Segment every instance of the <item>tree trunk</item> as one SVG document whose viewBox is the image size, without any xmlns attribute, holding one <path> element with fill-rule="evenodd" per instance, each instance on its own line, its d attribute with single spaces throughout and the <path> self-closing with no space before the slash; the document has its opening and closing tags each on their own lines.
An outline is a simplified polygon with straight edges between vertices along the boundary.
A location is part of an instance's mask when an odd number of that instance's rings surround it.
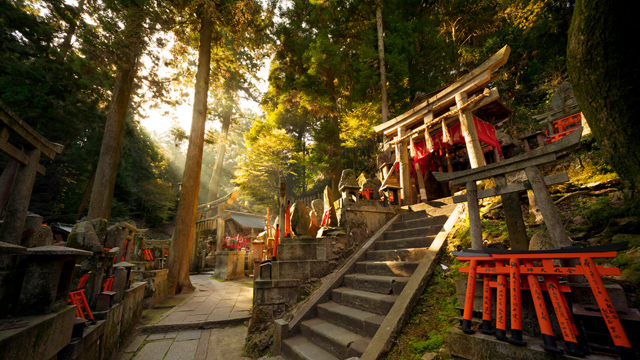
<svg viewBox="0 0 640 360">
<path fill-rule="evenodd" d="M 221 133 L 222 134 L 218 149 L 216 164 L 209 185 L 208 202 L 216 200 L 218 196 L 218 192 L 226 149 L 226 144 L 225 142 L 228 136 L 231 118 L 232 114 L 232 110 L 230 109 L 224 111 Z"/>
<path fill-rule="evenodd" d="M 193 292 L 194 288 L 190 281 L 189 274 L 189 266 L 191 251 L 195 228 L 197 203 L 199 191 L 204 141 L 211 54 L 211 42 L 213 25 L 209 10 L 205 9 L 202 20 L 199 49 L 198 66 L 196 77 L 192 122 L 188 148 L 183 176 L 181 193 L 176 218 L 176 224 L 174 230 L 173 239 L 170 246 L 168 284 L 170 294 Z"/>
<path fill-rule="evenodd" d="M 59 66 L 63 64 L 66 56 L 71 47 L 71 41 L 75 33 L 77 26 L 78 19 L 82 16 L 83 8 L 84 8 L 85 0 L 80 0 L 77 9 L 77 18 L 72 18 L 64 38 L 62 45 L 60 46 L 60 50 L 57 57 L 56 62 Z"/>
<path fill-rule="evenodd" d="M 383 37 L 384 35 L 383 31 L 382 14 L 382 0 L 376 0 L 376 12 L 377 30 L 378 44 L 379 60 L 380 80 L 381 84 L 382 120 L 383 123 L 388 121 L 388 103 L 387 99 L 386 76 L 384 56 L 384 41 Z"/>
<path fill-rule="evenodd" d="M 77 212 L 76 216 L 76 220 L 80 220 L 81 219 L 92 192 L 93 186 L 95 181 L 96 169 L 94 169 L 91 175 L 88 183 L 86 187 L 85 192 L 82 199 Z"/>
<path fill-rule="evenodd" d="M 112 202 L 121 150 L 121 146 L 125 127 L 127 114 L 130 103 L 132 86 L 136 75 L 140 51 L 139 47 L 128 53 L 124 62 L 119 65 L 110 108 L 107 117 L 96 173 L 88 214 L 89 219 L 102 218 L 109 220 Z"/>
<path fill-rule="evenodd" d="M 599 0 L 577 0 L 576 2 L 569 34 L 567 61 L 568 72 L 574 93 L 592 131 L 609 163 L 619 175 L 623 183 L 635 200 L 640 200 L 640 124 L 636 119 L 640 111 L 640 103 L 636 98 L 640 90 L 640 69 L 637 65 L 637 57 L 633 37 L 640 30 L 635 16 L 640 9 L 640 2 L 630 2 L 623 5 L 619 2 Z"/>
</svg>

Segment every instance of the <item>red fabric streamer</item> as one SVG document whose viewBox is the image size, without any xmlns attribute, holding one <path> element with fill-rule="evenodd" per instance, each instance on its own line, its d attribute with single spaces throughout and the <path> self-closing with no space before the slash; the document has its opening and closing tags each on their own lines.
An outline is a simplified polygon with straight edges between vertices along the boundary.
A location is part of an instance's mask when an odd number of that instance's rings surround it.
<svg viewBox="0 0 640 360">
<path fill-rule="evenodd" d="M 498 149 L 499 154 L 502 155 L 502 151 L 496 135 L 494 126 L 475 117 L 474 120 L 479 140 Z M 431 153 L 426 148 L 424 139 L 418 142 L 414 142 L 414 162 L 419 160 L 422 170 L 436 171 L 436 165 L 431 159 Z M 443 141 L 443 133 L 440 131 L 431 136 L 433 143 L 433 151 L 438 151 L 441 156 L 443 155 L 443 149 L 452 148 L 448 143 Z M 458 143 L 464 143 L 465 140 L 461 132 L 461 126 L 459 122 L 449 128 L 449 132 L 454 145 Z"/>
</svg>

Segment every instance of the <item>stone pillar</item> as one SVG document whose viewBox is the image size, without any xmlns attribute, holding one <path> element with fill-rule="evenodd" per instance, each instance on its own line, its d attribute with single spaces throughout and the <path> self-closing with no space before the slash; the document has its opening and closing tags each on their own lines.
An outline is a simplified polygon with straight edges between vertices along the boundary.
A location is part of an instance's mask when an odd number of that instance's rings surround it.
<svg viewBox="0 0 640 360">
<path fill-rule="evenodd" d="M 15 180 L 18 167 L 18 161 L 10 157 L 0 177 L 0 219 L 5 215 L 5 209 Z"/>
<path fill-rule="evenodd" d="M 116 292 L 114 299 L 114 303 L 118 303 L 122 300 L 127 283 L 127 269 L 120 267 L 115 268 L 114 278 L 112 287 L 112 291 Z"/>
<path fill-rule="evenodd" d="M 407 143 L 406 141 L 397 143 L 396 148 L 397 158 L 399 159 L 400 167 L 400 180 L 401 192 L 403 201 L 402 201 L 401 205 L 411 205 L 412 203 L 411 189 L 410 178 L 410 170 L 409 168 L 410 164 L 408 156 Z M 405 127 L 398 127 L 398 139 L 405 135 Z"/>
<path fill-rule="evenodd" d="M 484 157 L 473 119 L 473 116 L 470 109 L 467 108 L 459 112 L 459 116 L 461 127 L 461 131 L 465 141 L 471 168 L 475 168 L 486 165 Z M 459 108 L 467 103 L 467 93 L 461 92 L 455 95 L 457 107 Z"/>
<path fill-rule="evenodd" d="M 221 207 L 218 210 L 218 216 L 216 220 L 216 252 L 221 252 L 222 250 L 222 246 L 224 239 L 225 230 L 224 228 L 225 226 L 223 218 L 222 220 L 222 215 L 223 211 Z"/>
<path fill-rule="evenodd" d="M 26 165 L 20 165 L 17 171 L 14 185 L 7 205 L 5 218 L 0 231 L 0 241 L 15 244 L 19 244 L 21 239 L 33 187 L 41 153 L 38 148 L 26 150 L 29 160 Z"/>
</svg>

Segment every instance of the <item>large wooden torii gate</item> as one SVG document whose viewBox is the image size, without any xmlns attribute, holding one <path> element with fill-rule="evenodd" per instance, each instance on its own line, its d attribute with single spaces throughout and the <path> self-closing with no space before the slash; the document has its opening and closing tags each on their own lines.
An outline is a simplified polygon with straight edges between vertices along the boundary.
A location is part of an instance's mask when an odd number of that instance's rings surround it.
<svg viewBox="0 0 640 360">
<path fill-rule="evenodd" d="M 494 81 L 497 77 L 492 77 L 492 73 L 507 62 L 510 52 L 509 46 L 505 46 L 477 68 L 440 92 L 401 115 L 380 125 L 373 127 L 376 132 L 384 135 L 385 150 L 391 146 L 395 146 L 396 160 L 400 167 L 400 181 L 401 191 L 405 204 L 411 204 L 410 174 L 407 144 L 411 139 L 429 136 L 425 133 L 443 123 L 445 124 L 459 118 L 461 126 L 461 131 L 465 141 L 471 167 L 475 168 L 486 164 L 473 120 L 472 111 L 498 99 L 499 95 L 497 89 L 485 89 L 486 85 Z M 385 176 L 383 188 L 393 173 L 396 164 Z M 480 92 L 483 91 L 469 100 L 469 95 Z M 413 129 L 420 122 L 424 123 Z"/>
</svg>

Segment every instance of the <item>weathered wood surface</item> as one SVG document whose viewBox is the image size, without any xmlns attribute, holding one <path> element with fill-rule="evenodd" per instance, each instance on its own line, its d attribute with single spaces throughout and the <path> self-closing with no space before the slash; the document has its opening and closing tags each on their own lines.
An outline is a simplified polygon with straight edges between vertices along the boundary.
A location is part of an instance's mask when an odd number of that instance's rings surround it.
<svg viewBox="0 0 640 360">
<path fill-rule="evenodd" d="M 410 179 L 410 173 L 407 143 L 406 141 L 396 144 L 397 151 L 397 155 L 400 160 L 400 184 L 401 188 L 402 200 L 399 204 L 404 205 L 412 205 L 412 197 Z M 404 127 L 398 127 L 398 136 L 399 138 L 403 136 L 405 131 Z"/>
<path fill-rule="evenodd" d="M 485 86 L 492 80 L 491 73 L 502 65 L 506 63 L 510 53 L 509 45 L 504 47 L 478 67 L 457 81 L 434 96 L 401 115 L 373 128 L 377 133 L 392 134 L 398 126 L 407 126 L 418 120 L 427 113 L 431 111 L 436 111 L 454 102 L 456 94 L 462 92 L 468 93 Z"/>
<path fill-rule="evenodd" d="M 557 247 L 563 247 L 572 245 L 571 241 L 568 236 L 561 218 L 555 205 L 549 193 L 541 173 L 539 169 L 536 166 L 526 167 L 525 172 L 534 193 L 538 205 L 551 238 Z"/>
<path fill-rule="evenodd" d="M 470 164 L 472 168 L 476 168 L 487 165 L 486 163 L 473 118 L 471 111 L 465 107 L 468 102 L 467 93 L 459 93 L 455 95 L 457 107 L 460 110 L 458 114 L 459 116 L 461 128 L 461 132 L 464 138 Z"/>
<path fill-rule="evenodd" d="M 471 246 L 473 250 L 482 250 L 483 245 L 481 223 L 477 194 L 478 194 L 476 181 L 469 181 L 466 185 L 467 194 L 466 194 L 468 206 L 468 215 L 470 227 Z"/>
<path fill-rule="evenodd" d="M 505 220 L 507 227 L 509 236 L 510 246 L 512 250 L 528 250 L 528 238 L 526 232 L 526 228 L 524 224 L 520 202 L 520 197 L 518 193 L 511 192 L 509 193 L 501 194 L 501 198 L 505 216 Z M 507 184 L 505 175 L 501 175 L 494 177 L 495 184 L 498 190 L 505 188 Z"/>
<path fill-rule="evenodd" d="M 441 182 L 446 181 L 452 181 L 454 185 L 460 185 L 472 180 L 481 180 L 501 174 L 522 170 L 529 166 L 533 166 L 553 161 L 556 157 L 556 153 L 569 150 L 578 145 L 582 132 L 582 126 L 580 128 L 559 140 L 544 147 L 536 149 L 532 151 L 500 162 L 487 165 L 479 168 L 447 173 L 435 172 L 433 173 L 437 180 Z"/>
<path fill-rule="evenodd" d="M 479 191 L 477 197 L 480 199 L 525 191 L 531 189 L 531 186 L 529 182 L 523 182 L 521 183 L 514 183 L 499 187 L 492 188 Z M 545 186 L 550 186 L 570 181 L 567 173 L 560 173 L 544 177 Z M 467 201 L 466 195 L 457 195 L 453 197 L 453 203 L 461 203 Z"/>
</svg>

